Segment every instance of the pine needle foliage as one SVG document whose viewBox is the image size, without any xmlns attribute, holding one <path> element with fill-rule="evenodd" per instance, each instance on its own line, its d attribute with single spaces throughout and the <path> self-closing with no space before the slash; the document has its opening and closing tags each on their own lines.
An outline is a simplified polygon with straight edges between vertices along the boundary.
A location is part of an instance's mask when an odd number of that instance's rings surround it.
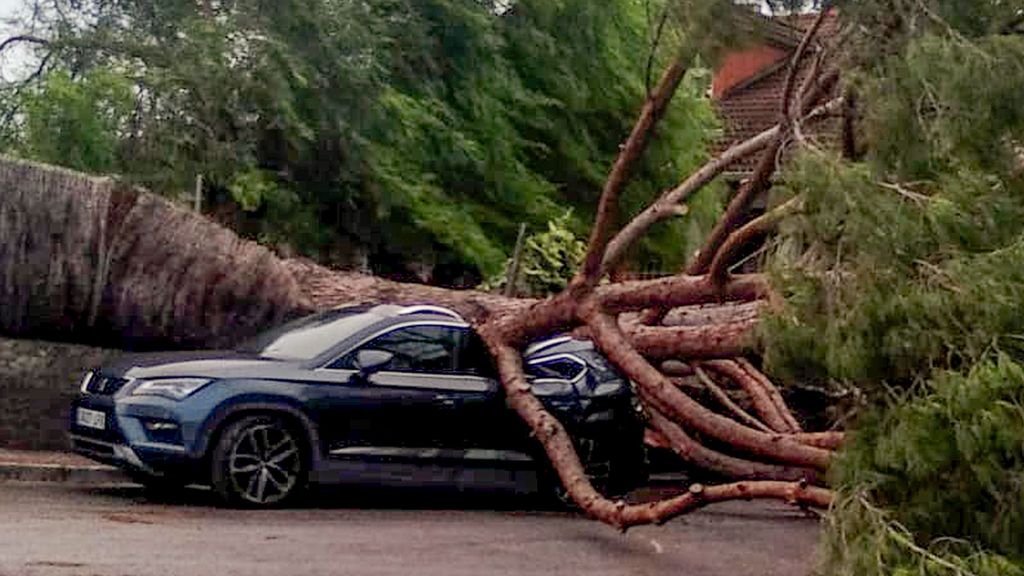
<svg viewBox="0 0 1024 576">
<path fill-rule="evenodd" d="M 1024 575 L 1024 372 L 1022 366 L 1004 354 L 980 364 L 967 373 L 942 372 L 917 395 L 866 416 L 833 472 L 842 495 L 831 515 L 826 574 L 868 576 L 888 574 L 933 574 Z"/>
<path fill-rule="evenodd" d="M 856 390 L 866 405 L 853 422 L 852 439 L 833 470 L 840 497 L 829 515 L 822 575 L 1011 575 L 1024 573 L 1024 248 L 1024 36 L 1006 27 L 1022 17 L 1020 3 L 929 0 L 906 2 L 879 0 L 841 3 L 840 12 L 858 31 L 851 39 L 850 69 L 843 72 L 847 90 L 857 93 L 861 116 L 858 134 L 867 153 L 856 161 L 813 151 L 804 154 L 786 170 L 778 195 L 800 194 L 805 200 L 805 214 L 786 223 L 771 249 L 770 270 L 781 297 L 763 328 L 766 366 L 792 386 L 821 385 L 838 393 Z"/>
</svg>

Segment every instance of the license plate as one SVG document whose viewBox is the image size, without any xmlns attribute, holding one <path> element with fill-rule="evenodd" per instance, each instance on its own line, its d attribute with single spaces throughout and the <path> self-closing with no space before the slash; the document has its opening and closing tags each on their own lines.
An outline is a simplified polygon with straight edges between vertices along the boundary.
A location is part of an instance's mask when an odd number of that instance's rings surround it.
<svg viewBox="0 0 1024 576">
<path fill-rule="evenodd" d="M 105 429 L 105 424 L 106 418 L 104 412 L 82 408 L 77 408 L 76 413 L 76 423 L 80 426 L 101 430 Z"/>
</svg>

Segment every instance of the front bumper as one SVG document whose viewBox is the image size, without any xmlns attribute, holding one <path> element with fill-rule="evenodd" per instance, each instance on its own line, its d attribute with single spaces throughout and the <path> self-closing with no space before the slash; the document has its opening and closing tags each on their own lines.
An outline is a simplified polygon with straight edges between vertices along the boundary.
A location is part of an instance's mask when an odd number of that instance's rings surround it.
<svg viewBox="0 0 1024 576">
<path fill-rule="evenodd" d="M 116 466 L 132 472 L 155 476 L 162 476 L 164 472 L 157 471 L 142 461 L 137 454 L 130 446 L 123 444 L 117 444 L 76 434 L 69 434 L 73 452 L 99 462 Z"/>
<path fill-rule="evenodd" d="M 71 404 L 69 427 L 69 437 L 72 451 L 99 462 L 122 468 L 131 474 L 156 477 L 167 476 L 180 476 L 196 480 L 200 459 L 189 452 L 180 436 L 169 442 L 161 438 L 154 438 L 152 433 L 146 430 L 145 423 L 155 421 L 176 423 L 181 427 L 180 421 L 172 406 L 164 406 L 148 398 L 144 404 L 115 401 L 115 397 L 84 394 Z M 80 425 L 75 419 L 78 407 L 105 413 L 105 421 L 103 430 Z"/>
</svg>

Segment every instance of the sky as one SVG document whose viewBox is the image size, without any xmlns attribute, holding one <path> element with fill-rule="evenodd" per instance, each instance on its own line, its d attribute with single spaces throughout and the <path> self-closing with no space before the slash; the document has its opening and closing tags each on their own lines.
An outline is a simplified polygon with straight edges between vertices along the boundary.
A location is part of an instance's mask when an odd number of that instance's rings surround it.
<svg viewBox="0 0 1024 576">
<path fill-rule="evenodd" d="M 14 49 L 0 57 L 0 80 L 9 80 L 16 79 L 26 69 L 28 56 L 23 49 Z M 0 0 L 0 40 L 5 39 L 11 34 L 9 28 L 3 21 L 16 16 L 26 4 L 26 0 Z"/>
<path fill-rule="evenodd" d="M 10 14 L 14 9 L 21 4 L 23 0 L 0 0 L 0 17 L 6 16 Z"/>
</svg>

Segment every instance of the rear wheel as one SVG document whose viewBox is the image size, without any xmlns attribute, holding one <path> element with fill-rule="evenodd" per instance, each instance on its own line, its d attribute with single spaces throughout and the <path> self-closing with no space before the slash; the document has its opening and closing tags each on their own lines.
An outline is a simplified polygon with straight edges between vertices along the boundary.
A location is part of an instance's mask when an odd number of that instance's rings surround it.
<svg viewBox="0 0 1024 576">
<path fill-rule="evenodd" d="M 609 498 L 620 498 L 640 484 L 646 477 L 645 459 L 642 445 L 633 446 L 632 444 L 622 445 L 614 439 L 599 440 L 592 438 L 582 437 L 575 441 L 577 452 L 586 471 L 589 480 L 597 491 Z M 549 492 L 558 505 L 570 507 L 576 506 L 555 472 L 551 470 L 548 482 Z"/>
<path fill-rule="evenodd" d="M 269 507 L 281 504 L 291 499 L 305 487 L 308 468 L 303 441 L 297 432 L 278 417 L 266 415 L 245 417 L 227 426 L 219 438 L 211 458 L 211 475 L 213 488 L 224 501 L 230 505 L 252 507 Z"/>
</svg>

